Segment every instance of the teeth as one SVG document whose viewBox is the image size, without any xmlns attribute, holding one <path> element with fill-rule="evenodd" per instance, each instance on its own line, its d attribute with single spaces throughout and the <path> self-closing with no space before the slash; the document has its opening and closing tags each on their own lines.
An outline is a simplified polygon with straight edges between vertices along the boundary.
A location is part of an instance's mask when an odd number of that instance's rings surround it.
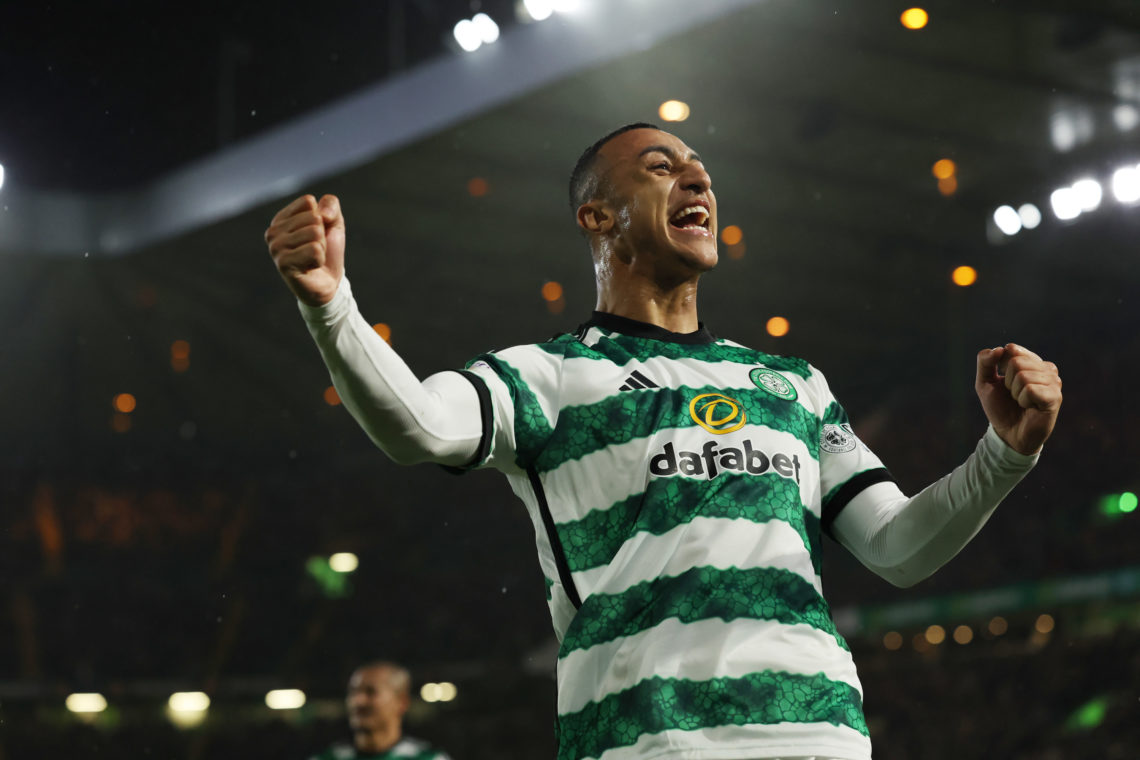
<svg viewBox="0 0 1140 760">
<path fill-rule="evenodd" d="M 694 205 L 682 209 L 672 216 L 674 220 L 679 219 L 692 214 L 698 214 L 698 221 L 694 224 L 686 225 L 685 229 L 696 227 L 703 228 L 709 217 L 708 211 L 702 206 Z"/>
</svg>

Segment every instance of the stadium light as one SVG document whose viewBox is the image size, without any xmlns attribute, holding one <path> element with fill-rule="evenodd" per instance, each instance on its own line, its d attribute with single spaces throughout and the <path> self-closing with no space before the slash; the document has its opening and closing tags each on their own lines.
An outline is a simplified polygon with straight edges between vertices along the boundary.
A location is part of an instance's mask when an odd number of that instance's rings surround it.
<svg viewBox="0 0 1140 760">
<path fill-rule="evenodd" d="M 1113 119 L 1116 126 L 1122 132 L 1130 131 L 1140 123 L 1140 111 L 1134 105 L 1128 104 L 1118 104 L 1113 111 Z"/>
<path fill-rule="evenodd" d="M 522 9 L 525 13 L 525 20 L 538 21 L 542 21 L 550 17 L 554 11 L 553 3 L 549 0 L 523 0 Z"/>
<path fill-rule="evenodd" d="M 80 714 L 85 714 L 100 713 L 107 709 L 108 704 L 103 695 L 99 693 L 73 693 L 68 696 L 65 701 L 65 705 L 70 712 Z"/>
<path fill-rule="evenodd" d="M 478 13 L 472 18 L 472 22 L 479 34 L 482 44 L 491 44 L 498 40 L 500 32 L 498 25 L 485 13 Z"/>
<path fill-rule="evenodd" d="M 0 189 L 2 189 L 4 183 L 5 173 L 4 166 L 0 163 Z"/>
<path fill-rule="evenodd" d="M 996 209 L 993 214 L 993 219 L 996 226 L 1007 236 L 1012 236 L 1018 233 L 1022 227 L 1022 221 L 1018 212 L 1009 205 L 1003 205 Z"/>
<path fill-rule="evenodd" d="M 275 710 L 279 710 L 296 709 L 302 707 L 306 701 L 306 696 L 303 691 L 296 689 L 281 689 L 269 691 L 266 695 L 265 702 L 268 707 Z"/>
<path fill-rule="evenodd" d="M 456 41 L 463 50 L 467 52 L 472 52 L 478 49 L 482 44 L 482 38 L 479 30 L 471 19 L 463 19 L 456 24 L 453 30 L 453 34 Z"/>
<path fill-rule="evenodd" d="M 1116 170 L 1112 176 L 1111 185 L 1112 192 L 1117 201 L 1121 203 L 1130 204 L 1140 201 L 1140 165 L 1122 167 Z"/>
<path fill-rule="evenodd" d="M 1074 219 L 1080 215 L 1082 209 L 1080 201 L 1077 195 L 1071 187 L 1065 187 L 1054 190 L 1050 197 L 1050 201 L 1054 214 L 1059 220 L 1066 221 Z"/>
<path fill-rule="evenodd" d="M 1082 211 L 1087 212 L 1095 210 L 1100 204 L 1103 197 L 1103 190 L 1099 182 L 1091 178 L 1083 178 L 1072 184 L 1072 189 L 1076 196 Z"/>
<path fill-rule="evenodd" d="M 356 570 L 359 564 L 358 556 L 350 552 L 339 552 L 330 556 L 329 561 L 329 565 L 332 570 L 339 573 L 350 573 Z"/>
<path fill-rule="evenodd" d="M 1039 225 L 1042 220 L 1042 215 L 1037 206 L 1031 203 L 1025 203 L 1018 208 L 1018 216 L 1023 228 L 1029 230 L 1035 229 Z"/>
<path fill-rule="evenodd" d="M 176 692 L 170 696 L 167 706 L 167 715 L 171 722 L 180 728 L 187 729 L 197 727 L 205 721 L 210 703 L 209 697 L 203 692 Z"/>
</svg>

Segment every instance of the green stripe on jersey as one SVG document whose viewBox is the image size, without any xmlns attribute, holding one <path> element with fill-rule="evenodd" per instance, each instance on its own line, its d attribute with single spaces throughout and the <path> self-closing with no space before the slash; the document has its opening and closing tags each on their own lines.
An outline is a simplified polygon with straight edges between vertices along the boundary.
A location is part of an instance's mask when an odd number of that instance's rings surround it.
<svg viewBox="0 0 1140 760">
<path fill-rule="evenodd" d="M 642 735 L 671 730 L 697 730 L 716 726 L 784 723 L 828 723 L 835 726 L 848 726 L 865 736 L 869 734 L 862 712 L 859 692 L 849 684 L 830 680 L 821 674 L 801 675 L 763 670 L 740 678 L 715 678 L 705 681 L 652 677 L 625 691 L 609 695 L 577 712 L 558 718 L 559 749 L 558 760 L 600 757 L 608 749 L 632 746 Z"/>
<path fill-rule="evenodd" d="M 826 603 L 811 583 L 796 573 L 779 568 L 721 569 L 704 566 L 690 569 L 676 576 L 659 578 L 639 583 L 617 594 L 595 593 L 587 597 L 565 634 L 559 655 L 560 659 L 572 652 L 650 629 L 667 619 L 674 618 L 686 623 L 715 618 L 728 622 L 741 618 L 776 621 L 787 624 L 804 623 L 831 635 L 844 650 L 849 648 L 835 627 Z"/>
<path fill-rule="evenodd" d="M 551 436 L 552 428 L 535 395 L 524 381 L 516 368 L 500 357 L 490 354 L 484 354 L 468 363 L 468 367 L 478 361 L 484 361 L 502 378 L 510 393 L 514 408 L 515 423 L 516 463 L 521 469 L 527 469 Z"/>
<path fill-rule="evenodd" d="M 850 421 L 843 407 L 837 401 L 831 401 L 822 418 L 822 422 L 826 424 L 844 424 Z"/>
<path fill-rule="evenodd" d="M 631 361 L 644 361 L 649 358 L 688 359 L 706 362 L 727 362 L 748 365 L 762 364 L 773 369 L 791 373 L 807 379 L 813 374 L 808 362 L 800 358 L 771 355 L 764 352 L 739 346 L 732 346 L 719 342 L 707 344 L 682 344 L 630 336 L 601 330 L 606 336 L 591 347 L 581 344 L 585 350 L 580 352 L 568 347 L 563 347 L 559 340 L 538 346 L 550 353 L 587 357 L 609 360 L 621 366 Z"/>
<path fill-rule="evenodd" d="M 610 446 L 649 436 L 660 430 L 690 428 L 697 425 L 689 411 L 689 403 L 698 395 L 708 393 L 723 394 L 723 389 L 712 386 L 697 388 L 683 386 L 631 392 L 618 392 L 596 403 L 565 407 L 559 413 L 559 424 L 550 437 L 547 446 L 534 462 L 539 473 L 552 471 L 561 465 Z M 818 458 L 819 421 L 809 410 L 795 402 L 776 399 L 765 393 L 747 391 L 730 395 L 740 403 L 750 425 L 763 426 L 792 435 L 802 442 L 814 458 Z"/>
<path fill-rule="evenodd" d="M 581 519 L 560 524 L 557 528 L 571 572 L 579 572 L 609 563 L 623 544 L 639 532 L 661 535 L 698 517 L 729 518 L 761 523 L 776 519 L 788 523 L 802 536 L 805 549 L 812 550 L 803 516 L 808 513 L 802 503 L 797 483 L 773 473 L 761 475 L 722 473 L 711 482 L 680 477 L 656 478 L 650 482 L 646 490 L 614 504 L 608 509 L 593 510 Z"/>
</svg>

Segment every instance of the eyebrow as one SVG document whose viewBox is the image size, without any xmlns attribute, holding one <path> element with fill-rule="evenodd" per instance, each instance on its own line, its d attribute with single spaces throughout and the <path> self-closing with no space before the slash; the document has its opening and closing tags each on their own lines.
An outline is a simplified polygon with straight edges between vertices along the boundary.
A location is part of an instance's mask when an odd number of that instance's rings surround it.
<svg viewBox="0 0 1140 760">
<path fill-rule="evenodd" d="M 653 152 L 657 152 L 661 153 L 671 160 L 677 161 L 677 153 L 670 147 L 662 145 L 654 145 L 644 148 L 638 155 L 641 157 Z M 689 155 L 688 160 L 701 163 L 703 162 L 699 155 L 692 151 Z"/>
</svg>

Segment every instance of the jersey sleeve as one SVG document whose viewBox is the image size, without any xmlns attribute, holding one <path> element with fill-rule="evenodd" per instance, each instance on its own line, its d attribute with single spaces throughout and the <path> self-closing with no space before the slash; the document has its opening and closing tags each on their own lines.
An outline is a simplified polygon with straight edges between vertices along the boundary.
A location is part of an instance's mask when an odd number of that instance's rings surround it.
<svg viewBox="0 0 1140 760">
<path fill-rule="evenodd" d="M 831 524 L 853 498 L 870 486 L 882 482 L 894 482 L 894 478 L 879 459 L 856 435 L 845 410 L 832 393 L 823 375 L 814 369 L 812 379 L 820 412 L 819 439 L 820 487 L 821 499 L 821 527 L 830 535 Z"/>
<path fill-rule="evenodd" d="M 524 472 L 530 467 L 549 441 L 556 419 L 561 357 L 547 352 L 538 346 L 520 346 L 481 355 L 469 362 L 464 372 L 472 382 L 483 387 L 488 404 L 484 412 L 484 434 L 485 446 L 478 457 L 466 468 L 493 467 L 505 472 Z"/>
</svg>

